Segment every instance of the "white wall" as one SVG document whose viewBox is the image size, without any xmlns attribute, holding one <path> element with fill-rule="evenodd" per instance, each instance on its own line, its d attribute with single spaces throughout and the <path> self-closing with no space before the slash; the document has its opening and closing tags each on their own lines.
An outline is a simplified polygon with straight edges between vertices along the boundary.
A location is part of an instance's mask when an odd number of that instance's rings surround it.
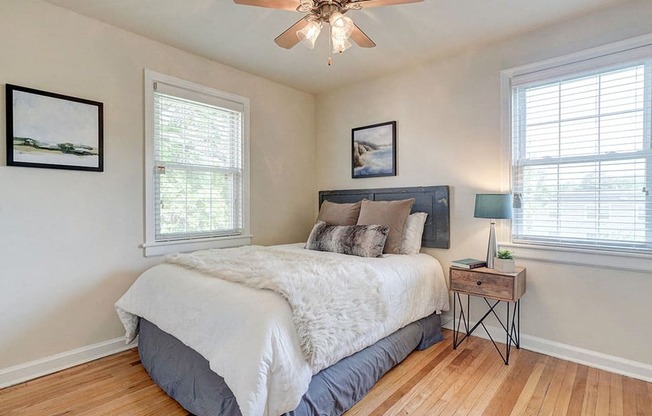
<svg viewBox="0 0 652 416">
<path fill-rule="evenodd" d="M 10 167 L 5 165 L 5 95 L 0 95 L 0 247 L 0 369 L 118 337 L 124 333 L 112 306 L 144 269 L 160 260 L 145 259 L 139 246 L 143 241 L 143 171 L 144 133 L 143 72 L 145 68 L 251 98 L 251 160 L 252 230 L 256 244 L 304 241 L 313 221 L 316 199 L 314 97 L 310 95 L 140 37 L 39 1 L 1 0 L 0 5 L 0 84 L 10 83 L 104 102 L 104 151 L 105 171 L 101 173 Z"/>
<path fill-rule="evenodd" d="M 497 191 L 501 180 L 499 71 L 507 68 L 646 33 L 652 17 L 652 3 L 641 0 L 486 47 L 461 52 L 455 56 L 316 97 L 312 96 L 146 39 L 36 0 L 1 0 L 0 5 L 0 84 L 11 83 L 105 102 L 105 173 L 96 173 L 10 167 L 4 166 L 5 142 L 4 116 L 0 116 L 0 369 L 121 336 L 123 332 L 112 305 L 142 271 L 159 260 L 143 258 L 138 246 L 143 240 L 143 68 L 147 68 L 251 98 L 252 204 L 254 243 L 267 244 L 304 240 L 313 222 L 317 189 L 447 184 L 452 186 L 452 242 L 450 250 L 428 250 L 447 267 L 453 258 L 484 256 L 488 223 L 472 218 L 473 195 L 481 191 Z M 647 330 L 652 279 L 650 275 L 528 261 L 528 291 L 523 300 L 523 333 L 652 364 L 652 333 Z M 350 128 L 388 120 L 399 121 L 399 177 L 358 180 L 350 180 Z M 0 94 L 0 115 L 5 111 L 4 94 Z"/>
<path fill-rule="evenodd" d="M 474 193 L 501 191 L 501 167 L 500 70 L 644 34 L 652 30 L 652 1 L 640 0 L 500 42 L 464 51 L 454 56 L 390 75 L 349 86 L 317 96 L 317 152 L 319 189 L 332 189 L 432 185 L 451 185 L 451 248 L 447 250 L 426 250 L 441 261 L 446 270 L 453 259 L 468 257 L 484 258 L 486 250 L 489 222 L 473 218 Z M 648 274 L 528 261 L 520 261 L 528 270 L 528 288 L 522 303 L 522 333 L 528 335 L 652 365 L 652 331 L 647 330 L 651 314 L 652 275 Z M 355 180 L 350 178 L 350 128 L 391 120 L 398 120 L 398 177 Z"/>
</svg>

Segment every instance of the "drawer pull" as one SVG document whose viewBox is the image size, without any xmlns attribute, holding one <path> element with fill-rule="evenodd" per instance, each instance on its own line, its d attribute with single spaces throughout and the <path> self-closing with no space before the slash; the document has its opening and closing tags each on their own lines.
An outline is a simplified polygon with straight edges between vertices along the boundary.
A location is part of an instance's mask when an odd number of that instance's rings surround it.
<svg viewBox="0 0 652 416">
<path fill-rule="evenodd" d="M 479 287 L 482 283 L 481 281 L 477 281 L 476 283 Z"/>
</svg>

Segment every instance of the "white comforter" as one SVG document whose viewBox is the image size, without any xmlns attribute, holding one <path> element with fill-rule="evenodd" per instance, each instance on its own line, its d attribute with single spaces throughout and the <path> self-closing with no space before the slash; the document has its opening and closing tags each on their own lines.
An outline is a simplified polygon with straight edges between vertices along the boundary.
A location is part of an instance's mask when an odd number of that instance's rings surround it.
<svg viewBox="0 0 652 416">
<path fill-rule="evenodd" d="M 116 304 L 117 311 L 127 331 L 127 339 L 131 340 L 136 334 L 137 317 L 141 316 L 177 338 L 209 360 L 211 369 L 221 376 L 234 394 L 243 416 L 277 415 L 293 410 L 307 390 L 311 378 L 320 368 L 311 366 L 302 354 L 301 341 L 293 322 L 292 309 L 281 295 L 272 291 L 254 289 L 171 264 L 163 264 L 146 271 Z M 429 255 L 389 255 L 381 259 L 361 258 L 331 253 L 304 250 L 302 244 L 277 246 L 282 252 L 325 262 L 354 259 L 374 269 L 381 277 L 381 295 L 387 308 L 387 319 L 368 334 L 365 343 L 369 345 L 410 323 L 437 311 L 448 310 L 448 293 L 441 265 Z M 347 279 L 340 275 L 332 279 Z"/>
<path fill-rule="evenodd" d="M 282 247 L 244 246 L 236 248 L 205 250 L 168 256 L 165 261 L 199 271 L 204 274 L 257 289 L 270 290 L 284 296 L 293 311 L 293 324 L 298 334 L 303 355 L 315 373 L 378 341 L 377 334 L 382 333 L 382 326 L 387 319 L 388 306 L 382 292 L 383 276 L 370 265 L 359 261 L 353 256 L 333 259 L 314 255 L 308 250 L 288 250 Z"/>
</svg>

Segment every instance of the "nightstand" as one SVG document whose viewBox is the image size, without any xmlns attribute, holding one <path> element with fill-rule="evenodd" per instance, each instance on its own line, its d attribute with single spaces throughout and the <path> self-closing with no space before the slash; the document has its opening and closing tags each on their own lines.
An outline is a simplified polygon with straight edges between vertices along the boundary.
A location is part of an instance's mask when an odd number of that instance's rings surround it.
<svg viewBox="0 0 652 416">
<path fill-rule="evenodd" d="M 486 268 L 465 269 L 450 267 L 450 281 L 453 294 L 453 348 L 455 349 L 480 326 L 482 326 L 506 365 L 508 366 L 511 346 L 520 347 L 520 299 L 526 290 L 526 268 L 517 267 L 515 273 L 505 273 Z M 506 338 L 504 355 L 485 326 L 484 321 L 490 314 L 494 315 L 504 330 Z M 489 309 L 474 326 L 470 328 L 470 296 L 475 296 L 483 298 Z M 502 302 L 506 303 L 506 318 L 504 323 L 495 311 L 496 306 Z M 466 295 L 466 310 L 462 302 L 461 295 Z M 463 333 L 459 332 L 463 323 Z M 459 314 L 457 310 L 459 304 Z"/>
</svg>

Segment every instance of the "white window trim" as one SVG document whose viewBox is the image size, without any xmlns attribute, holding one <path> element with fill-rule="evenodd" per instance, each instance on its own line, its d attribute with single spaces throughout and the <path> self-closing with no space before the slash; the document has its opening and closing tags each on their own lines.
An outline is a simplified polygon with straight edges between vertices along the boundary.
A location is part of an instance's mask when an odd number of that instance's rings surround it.
<svg viewBox="0 0 652 416">
<path fill-rule="evenodd" d="M 608 269 L 647 273 L 652 272 L 652 256 L 645 254 L 618 252 L 573 248 L 567 248 L 529 244 L 504 242 L 499 244 L 500 248 L 506 248 L 515 252 L 515 257 L 520 260 L 545 262 L 577 266 L 588 266 L 603 269 Z"/>
<path fill-rule="evenodd" d="M 609 60 L 613 58 L 614 63 L 621 61 L 622 54 L 626 53 L 628 58 L 649 57 L 652 49 L 652 33 L 586 50 L 554 58 L 501 71 L 501 192 L 511 192 L 511 148 L 512 144 L 511 117 L 512 90 L 511 79 L 516 76 L 527 74 L 535 74 L 541 71 L 553 71 L 558 67 L 574 65 L 580 68 L 584 63 L 587 70 L 591 68 L 590 60 L 598 58 Z M 622 252 L 615 252 L 607 250 L 571 248 L 534 244 L 513 243 L 512 238 L 511 220 L 508 225 L 501 227 L 498 234 L 500 246 L 513 250 L 519 259 L 561 264 L 648 273 L 652 272 L 652 255 Z"/>
<path fill-rule="evenodd" d="M 144 165 L 145 187 L 145 241 L 143 245 L 145 257 L 158 256 L 178 252 L 184 252 L 204 249 L 233 247 L 251 244 L 252 238 L 250 224 L 250 147 L 249 143 L 250 121 L 250 102 L 248 98 L 221 91 L 191 82 L 145 69 L 144 74 L 145 124 L 145 161 Z M 243 130 L 243 174 L 242 178 L 243 210 L 243 235 L 159 242 L 155 241 L 154 176 L 155 169 L 154 158 L 154 128 L 153 87 L 154 82 L 161 82 L 205 94 L 212 95 L 225 99 L 242 103 L 244 107 Z"/>
</svg>

